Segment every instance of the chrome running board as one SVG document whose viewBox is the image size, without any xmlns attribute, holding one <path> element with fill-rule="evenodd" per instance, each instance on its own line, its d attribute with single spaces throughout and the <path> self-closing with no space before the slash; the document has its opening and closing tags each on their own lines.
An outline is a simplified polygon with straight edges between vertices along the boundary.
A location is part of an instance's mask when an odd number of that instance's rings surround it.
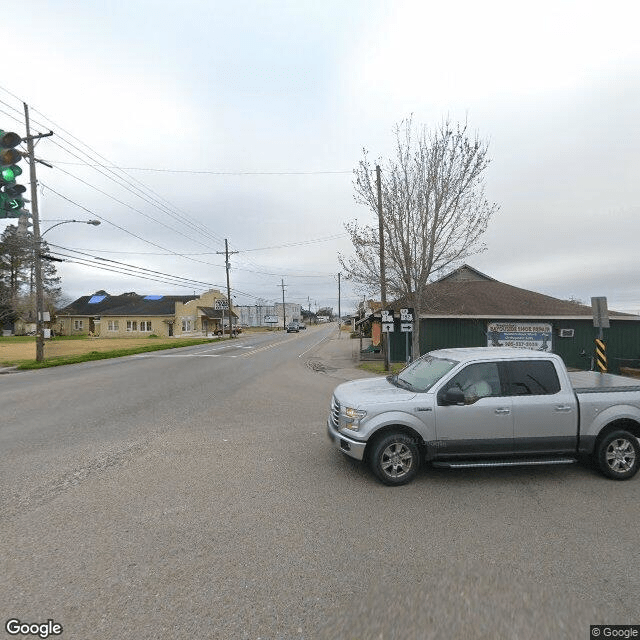
<svg viewBox="0 0 640 640">
<path fill-rule="evenodd" d="M 469 461 L 440 461 L 432 462 L 432 466 L 444 468 L 471 468 L 494 467 L 534 466 L 537 465 L 547 465 L 570 464 L 578 461 L 574 458 L 551 458 L 547 459 L 537 458 L 535 459 L 497 460 Z"/>
</svg>

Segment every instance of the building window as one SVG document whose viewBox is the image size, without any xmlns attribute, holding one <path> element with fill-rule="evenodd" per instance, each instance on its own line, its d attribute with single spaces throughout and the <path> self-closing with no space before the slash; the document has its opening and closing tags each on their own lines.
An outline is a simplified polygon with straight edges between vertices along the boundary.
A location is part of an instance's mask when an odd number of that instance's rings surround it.
<svg viewBox="0 0 640 640">
<path fill-rule="evenodd" d="M 140 324 L 140 331 L 143 332 L 151 332 L 152 330 L 152 325 L 151 321 L 141 321 Z"/>
<path fill-rule="evenodd" d="M 109 320 L 108 323 L 108 331 L 118 331 L 119 327 L 119 325 L 118 320 Z"/>
<path fill-rule="evenodd" d="M 184 332 L 193 330 L 192 329 L 192 323 L 191 319 L 187 319 L 183 318 L 182 321 L 182 331 Z"/>
<path fill-rule="evenodd" d="M 77 330 L 82 330 L 83 328 L 83 320 L 81 319 L 75 319 L 74 322 L 74 329 Z"/>
<path fill-rule="evenodd" d="M 127 330 L 128 332 L 137 331 L 137 321 L 127 321 Z"/>
</svg>

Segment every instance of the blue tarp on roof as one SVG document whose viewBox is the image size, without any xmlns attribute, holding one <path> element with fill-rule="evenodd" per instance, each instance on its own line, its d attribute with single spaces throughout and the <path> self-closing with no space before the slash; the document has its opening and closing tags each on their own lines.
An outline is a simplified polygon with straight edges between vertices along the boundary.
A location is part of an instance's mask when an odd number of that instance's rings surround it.
<svg viewBox="0 0 640 640">
<path fill-rule="evenodd" d="M 107 296 L 105 295 L 94 295 L 89 299 L 88 304 L 97 304 L 103 301 Z"/>
<path fill-rule="evenodd" d="M 145 300 L 160 300 L 165 296 L 161 295 L 148 295 L 143 298 Z"/>
</svg>

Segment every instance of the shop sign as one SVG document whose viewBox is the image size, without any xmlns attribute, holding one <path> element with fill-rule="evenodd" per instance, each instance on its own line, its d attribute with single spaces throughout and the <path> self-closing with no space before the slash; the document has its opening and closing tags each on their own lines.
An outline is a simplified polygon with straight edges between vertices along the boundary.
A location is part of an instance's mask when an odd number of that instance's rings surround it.
<svg viewBox="0 0 640 640">
<path fill-rule="evenodd" d="M 552 327 L 550 323 L 534 322 L 489 322 L 487 330 L 487 346 L 503 346 L 550 352 L 552 351 Z"/>
</svg>

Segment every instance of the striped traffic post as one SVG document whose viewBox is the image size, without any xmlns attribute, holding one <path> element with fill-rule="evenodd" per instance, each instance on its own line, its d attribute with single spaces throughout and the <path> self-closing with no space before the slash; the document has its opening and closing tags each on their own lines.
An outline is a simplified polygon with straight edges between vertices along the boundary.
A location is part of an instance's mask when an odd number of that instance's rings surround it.
<svg viewBox="0 0 640 640">
<path fill-rule="evenodd" d="M 602 339 L 595 339 L 596 353 L 596 362 L 598 370 L 602 373 L 607 373 L 607 368 L 606 345 Z"/>
</svg>

